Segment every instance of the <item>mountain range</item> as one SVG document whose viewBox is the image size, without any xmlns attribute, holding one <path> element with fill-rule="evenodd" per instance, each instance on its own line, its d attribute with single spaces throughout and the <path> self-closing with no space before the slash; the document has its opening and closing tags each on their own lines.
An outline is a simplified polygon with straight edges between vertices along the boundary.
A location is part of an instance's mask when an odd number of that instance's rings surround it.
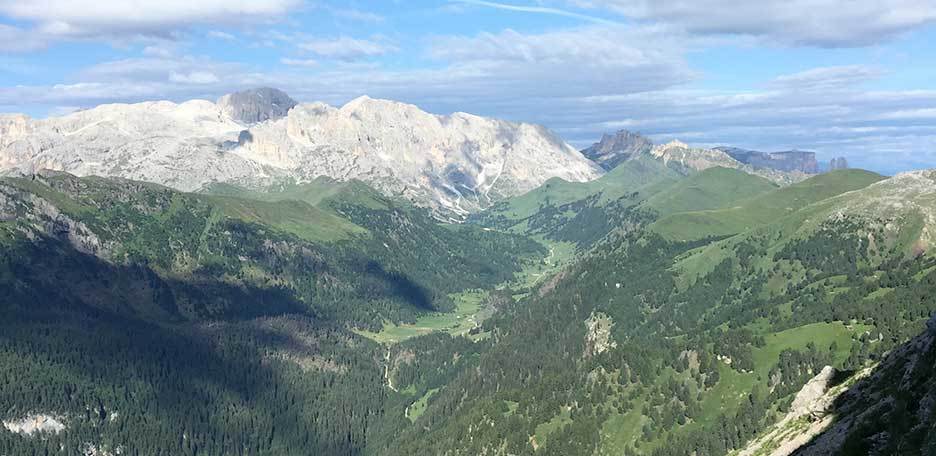
<svg viewBox="0 0 936 456">
<path fill-rule="evenodd" d="M 412 105 L 362 97 L 337 108 L 320 103 L 297 104 L 285 94 L 272 89 L 260 89 L 224 96 L 216 103 L 198 100 L 178 104 L 167 102 L 106 105 L 56 118 L 34 120 L 22 115 L 0 116 L 0 168 L 25 170 L 52 169 L 80 175 L 112 176 L 153 182 L 190 192 L 220 181 L 258 188 L 289 182 L 303 183 L 322 176 L 343 180 L 357 179 L 366 181 L 386 194 L 406 198 L 450 216 L 462 216 L 497 200 L 529 191 L 553 176 L 572 181 L 589 181 L 603 174 L 600 168 L 543 127 L 489 119 L 462 113 L 445 116 L 429 114 Z"/>
<path fill-rule="evenodd" d="M 580 153 L 541 127 L 456 114 L 436 117 L 405 104 L 362 98 L 341 107 L 295 103 L 283 92 L 263 89 L 205 101 L 104 106 L 49 120 L 6 116 L 0 141 L 6 176 L 0 178 L 0 440 L 0 454 L 383 455 L 641 455 L 652 456 L 930 454 L 936 450 L 934 346 L 936 298 L 936 170 L 920 170 L 889 177 L 858 169 L 820 170 L 810 153 L 778 154 L 696 147 L 677 141 L 656 145 L 636 134 L 619 131 Z M 498 159 L 500 174 L 483 170 Z M 341 154 L 360 158 L 336 163 Z"/>
<path fill-rule="evenodd" d="M 798 152 L 765 154 L 737 149 L 692 149 L 679 142 L 654 147 L 649 139 L 623 130 L 580 152 L 541 126 L 489 119 L 462 113 L 443 116 L 429 114 L 412 105 L 362 97 L 337 108 L 320 103 L 299 104 L 279 89 L 261 88 L 225 95 L 215 102 L 196 100 L 183 103 L 159 102 L 105 105 L 59 117 L 37 120 L 21 115 L 0 115 L 0 169 L 25 174 L 42 169 L 65 171 L 79 176 L 98 175 L 150 181 L 185 191 L 197 191 L 215 183 L 229 183 L 259 189 L 327 177 L 343 181 L 354 179 L 365 181 L 388 196 L 401 197 L 433 210 L 440 218 L 462 219 L 503 199 L 522 194 L 555 177 L 571 182 L 592 181 L 626 160 L 652 155 L 675 167 L 698 169 L 717 165 L 747 170 L 786 184 L 818 172 L 813 155 Z"/>
</svg>

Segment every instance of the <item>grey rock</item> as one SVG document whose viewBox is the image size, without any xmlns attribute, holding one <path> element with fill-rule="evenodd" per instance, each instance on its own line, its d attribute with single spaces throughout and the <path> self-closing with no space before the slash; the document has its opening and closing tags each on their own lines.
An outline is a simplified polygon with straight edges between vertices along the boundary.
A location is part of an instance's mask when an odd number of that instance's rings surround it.
<svg viewBox="0 0 936 456">
<path fill-rule="evenodd" d="M 216 102 L 222 113 L 237 121 L 248 125 L 281 118 L 286 116 L 291 108 L 299 104 L 285 93 L 277 89 L 269 88 L 258 88 L 224 95 Z"/>
<path fill-rule="evenodd" d="M 647 153 L 653 148 L 653 144 L 649 139 L 642 136 L 638 133 L 633 133 L 626 130 L 621 130 L 613 135 L 604 134 L 600 141 L 581 151 L 583 155 L 606 170 L 610 170 L 623 162 Z"/>
</svg>

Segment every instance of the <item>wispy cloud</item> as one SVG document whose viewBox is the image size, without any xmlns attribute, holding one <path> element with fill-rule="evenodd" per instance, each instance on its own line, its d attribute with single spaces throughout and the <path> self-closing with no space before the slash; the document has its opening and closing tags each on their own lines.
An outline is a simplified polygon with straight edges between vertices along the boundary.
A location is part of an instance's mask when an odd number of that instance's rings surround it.
<svg viewBox="0 0 936 456">
<path fill-rule="evenodd" d="M 843 89 L 879 78 L 883 73 L 880 69 L 865 65 L 846 65 L 816 68 L 792 74 L 779 76 L 772 81 L 771 86 L 782 88 L 800 90 L 830 90 Z"/>
<path fill-rule="evenodd" d="M 311 67 L 317 66 L 318 62 L 313 59 L 301 59 L 285 58 L 280 59 L 280 63 L 288 66 Z"/>
<path fill-rule="evenodd" d="M 233 41 L 237 38 L 232 34 L 225 32 L 216 30 L 212 30 L 205 35 L 209 38 L 222 40 L 229 41 Z"/>
<path fill-rule="evenodd" d="M 517 5 L 480 0 L 456 0 L 452 3 L 480 6 L 510 11 L 561 16 L 598 24 L 611 25 L 619 24 L 618 22 L 595 16 L 578 13 L 571 11 L 557 8 L 536 6 Z"/>
<path fill-rule="evenodd" d="M 358 39 L 347 37 L 337 37 L 339 38 L 311 39 L 299 44 L 300 49 L 322 57 L 340 60 L 355 60 L 370 57 L 374 57 L 379 56 L 397 51 L 399 49 L 395 45 L 381 41 L 366 39 Z"/>
<path fill-rule="evenodd" d="M 330 8 L 330 10 L 334 16 L 343 19 L 361 22 L 378 23 L 384 22 L 387 19 L 383 16 L 372 12 L 346 8 Z"/>
</svg>

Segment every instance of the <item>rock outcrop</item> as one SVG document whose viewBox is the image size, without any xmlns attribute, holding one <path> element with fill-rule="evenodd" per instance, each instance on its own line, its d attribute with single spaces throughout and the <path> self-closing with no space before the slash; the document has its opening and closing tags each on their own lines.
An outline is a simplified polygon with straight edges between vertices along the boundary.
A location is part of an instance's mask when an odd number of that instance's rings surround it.
<svg viewBox="0 0 936 456">
<path fill-rule="evenodd" d="M 653 148 L 652 142 L 639 134 L 633 133 L 626 130 L 621 130 L 613 135 L 604 134 L 600 141 L 581 151 L 584 156 L 596 163 L 606 170 L 610 170 L 623 162 L 647 153 Z"/>
<path fill-rule="evenodd" d="M 47 433 L 56 434 L 66 429 L 66 427 L 63 423 L 61 418 L 49 415 L 41 414 L 34 414 L 21 419 L 5 421 L 2 422 L 3 426 L 10 432 L 26 436 L 31 436 L 35 434 Z"/>
</svg>

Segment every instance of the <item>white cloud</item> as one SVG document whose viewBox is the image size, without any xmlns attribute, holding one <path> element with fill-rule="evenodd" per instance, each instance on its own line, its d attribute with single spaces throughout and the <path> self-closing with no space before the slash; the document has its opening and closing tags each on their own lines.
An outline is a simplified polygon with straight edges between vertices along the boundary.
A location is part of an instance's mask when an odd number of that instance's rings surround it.
<svg viewBox="0 0 936 456">
<path fill-rule="evenodd" d="M 21 28 L 4 24 L 0 24 L 0 52 L 14 52 L 18 53 L 34 51 L 46 47 L 47 40 L 34 31 L 29 30 L 25 30 Z"/>
<path fill-rule="evenodd" d="M 313 59 L 303 59 L 281 58 L 280 63 L 290 66 L 311 67 L 319 65 L 317 61 Z"/>
<path fill-rule="evenodd" d="M 889 119 L 925 119 L 927 120 L 936 119 L 936 108 L 920 108 L 922 109 L 900 110 L 888 113 L 882 116 L 882 118 Z"/>
<path fill-rule="evenodd" d="M 779 76 L 772 81 L 772 85 L 783 88 L 802 90 L 830 90 L 847 88 L 854 85 L 863 83 L 880 77 L 882 73 L 879 69 L 863 65 L 848 65 L 816 68 L 793 74 Z"/>
<path fill-rule="evenodd" d="M 162 45 L 148 45 L 142 50 L 142 54 L 149 57 L 168 58 L 174 54 L 174 50 L 172 46 Z"/>
<path fill-rule="evenodd" d="M 332 39 L 314 39 L 308 40 L 300 44 L 298 48 L 322 57 L 340 60 L 356 60 L 369 57 L 374 57 L 383 55 L 397 51 L 397 47 L 391 44 L 373 40 L 357 39 L 346 37 L 340 37 Z"/>
<path fill-rule="evenodd" d="M 529 96 L 552 98 L 568 96 L 605 95 L 657 90 L 690 81 L 696 77 L 683 58 L 685 49 L 678 35 L 654 27 L 628 28 L 617 26 L 588 26 L 538 34 L 528 34 L 507 30 L 496 34 L 484 33 L 473 36 L 435 37 L 428 51 L 430 58 L 450 63 L 449 72 L 462 81 L 463 87 L 476 88 L 479 97 L 491 100 Z"/>
<path fill-rule="evenodd" d="M 193 72 L 183 73 L 171 72 L 169 76 L 169 81 L 172 82 L 186 84 L 210 84 L 218 82 L 220 79 L 213 73 L 209 71 L 191 71 Z"/>
<path fill-rule="evenodd" d="M 221 40 L 230 41 L 236 40 L 235 36 L 229 33 L 221 31 L 216 30 L 212 30 L 205 35 L 209 38 Z"/>
<path fill-rule="evenodd" d="M 827 47 L 841 47 L 862 46 L 881 42 L 902 33 L 936 21 L 936 0 L 711 0 L 566 0 L 565 3 L 580 7 L 606 9 L 626 17 L 640 20 L 659 21 L 680 26 L 691 32 L 706 34 L 730 34 L 758 36 L 788 44 Z"/>
<path fill-rule="evenodd" d="M 169 0 L 147 1 L 103 0 L 40 0 L 34 1 L 12 0 L 0 0 L 0 15 L 32 24 L 31 33 L 42 37 L 44 41 L 60 39 L 88 38 L 113 40 L 119 37 L 136 36 L 170 38 L 178 31 L 195 25 L 252 23 L 281 17 L 301 4 L 302 0 Z"/>
<path fill-rule="evenodd" d="M 332 8 L 331 11 L 333 15 L 339 18 L 344 19 L 361 22 L 378 23 L 385 22 L 386 18 L 376 13 L 347 8 Z"/>
</svg>

